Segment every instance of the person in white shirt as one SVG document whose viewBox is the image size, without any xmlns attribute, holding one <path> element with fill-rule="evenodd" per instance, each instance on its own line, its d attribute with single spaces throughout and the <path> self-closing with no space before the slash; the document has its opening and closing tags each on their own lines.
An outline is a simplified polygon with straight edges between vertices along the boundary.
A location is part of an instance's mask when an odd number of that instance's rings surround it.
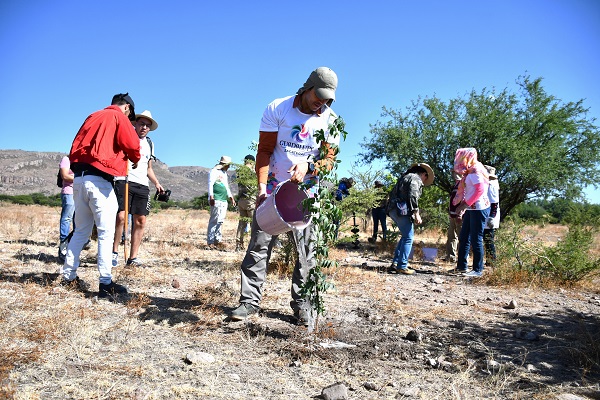
<svg viewBox="0 0 600 400">
<path fill-rule="evenodd" d="M 485 167 L 489 174 L 489 183 L 488 196 L 490 203 L 490 213 L 486 221 L 483 238 L 486 258 L 485 265 L 492 265 L 496 259 L 495 236 L 495 230 L 499 228 L 500 219 L 499 192 L 499 183 L 495 168 L 486 164 Z"/>
<path fill-rule="evenodd" d="M 319 67 L 311 73 L 308 79 L 295 95 L 277 99 L 269 104 L 263 114 L 259 130 L 259 141 L 256 159 L 256 167 L 258 186 L 257 208 L 276 188 L 278 184 L 288 180 L 294 183 L 308 183 L 312 194 L 317 189 L 318 177 L 317 168 L 332 169 L 335 164 L 335 149 L 329 145 L 325 157 L 320 158 L 319 144 L 316 138 L 316 132 L 322 130 L 326 135 L 328 144 L 339 145 L 339 137 L 330 137 L 328 128 L 338 117 L 329 106 L 334 102 L 338 79 L 334 71 L 326 67 Z M 230 315 L 230 320 L 242 320 L 250 315 L 258 312 L 262 296 L 262 289 L 265 281 L 268 261 L 277 238 L 263 231 L 257 223 L 255 214 L 252 224 L 250 242 L 244 259 L 241 265 L 241 289 L 239 305 Z M 308 325 L 311 307 L 300 294 L 301 288 L 305 282 L 311 269 L 316 266 L 315 253 L 316 229 L 314 223 L 310 223 L 303 229 L 293 229 L 290 235 L 293 239 L 298 255 L 292 278 L 291 300 L 290 305 L 299 324 Z"/>
<path fill-rule="evenodd" d="M 115 190 L 119 206 L 116 221 L 114 240 L 113 244 L 112 267 L 118 266 L 118 248 L 123 232 L 125 220 L 128 213 L 132 215 L 131 245 L 130 252 L 126 261 L 126 267 L 143 267 L 147 266 L 137 257 L 145 228 L 147 216 L 151 209 L 149 183 L 150 181 L 160 193 L 165 192 L 155 174 L 152 167 L 153 160 L 155 159 L 153 146 L 147 135 L 151 131 L 158 129 L 158 123 L 153 119 L 150 111 L 146 110 L 140 114 L 136 114 L 135 118 L 134 127 L 139 138 L 140 144 L 141 159 L 138 163 L 138 167 L 134 169 L 129 160 L 128 179 L 128 209 L 125 213 L 125 203 L 126 177 L 122 176 L 115 177 Z"/>
<path fill-rule="evenodd" d="M 235 201 L 229 187 L 227 172 L 231 164 L 231 158 L 228 156 L 222 156 L 219 162 L 209 173 L 208 186 L 208 198 L 211 209 L 207 231 L 207 244 L 210 249 L 224 249 L 224 245 L 222 242 L 222 225 L 225 219 L 228 205 L 227 201 L 230 200 L 233 206 L 235 206 Z"/>
</svg>

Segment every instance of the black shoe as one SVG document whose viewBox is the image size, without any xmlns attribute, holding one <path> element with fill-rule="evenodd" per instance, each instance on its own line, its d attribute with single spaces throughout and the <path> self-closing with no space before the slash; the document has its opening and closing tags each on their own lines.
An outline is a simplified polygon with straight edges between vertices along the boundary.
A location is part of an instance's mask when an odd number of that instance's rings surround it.
<svg viewBox="0 0 600 400">
<path fill-rule="evenodd" d="M 113 281 L 109 284 L 105 284 L 99 283 L 99 291 L 98 298 L 112 298 L 116 297 L 120 295 L 126 295 L 129 293 L 127 287 L 123 285 L 118 284 Z"/>
<path fill-rule="evenodd" d="M 452 274 L 454 274 L 459 275 L 467 273 L 468 270 L 467 269 L 463 269 L 453 268 L 455 269 L 448 270 L 447 273 Z"/>
<path fill-rule="evenodd" d="M 230 319 L 234 321 L 241 321 L 245 319 L 250 315 L 258 313 L 260 307 L 247 303 L 241 303 L 230 315 Z"/>
<path fill-rule="evenodd" d="M 76 277 L 76 278 L 70 281 L 66 280 L 67 279 L 62 278 L 58 285 L 67 289 L 72 290 L 83 292 L 87 292 L 89 288 L 89 285 L 87 284 L 77 276 Z"/>
</svg>

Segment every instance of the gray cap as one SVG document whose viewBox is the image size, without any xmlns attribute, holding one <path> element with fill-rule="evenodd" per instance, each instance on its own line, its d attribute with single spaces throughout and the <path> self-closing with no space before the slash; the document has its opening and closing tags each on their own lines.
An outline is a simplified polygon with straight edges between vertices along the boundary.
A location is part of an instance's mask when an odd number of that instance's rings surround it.
<svg viewBox="0 0 600 400">
<path fill-rule="evenodd" d="M 315 88 L 315 94 L 321 99 L 325 99 L 330 100 L 329 104 L 335 100 L 335 93 L 338 83 L 338 79 L 336 73 L 331 69 L 327 67 L 319 67 L 311 73 L 309 77 L 302 87 L 297 92 L 298 96 L 310 88 Z"/>
</svg>

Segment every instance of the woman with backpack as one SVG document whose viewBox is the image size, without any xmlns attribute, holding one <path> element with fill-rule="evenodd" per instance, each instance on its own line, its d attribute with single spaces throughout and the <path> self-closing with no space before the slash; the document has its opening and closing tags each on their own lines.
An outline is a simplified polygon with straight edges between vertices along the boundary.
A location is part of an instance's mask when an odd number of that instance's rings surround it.
<svg viewBox="0 0 600 400">
<path fill-rule="evenodd" d="M 412 248 L 414 233 L 414 224 L 418 225 L 422 223 L 418 205 L 419 199 L 422 193 L 422 187 L 431 185 L 434 180 L 434 174 L 432 169 L 428 164 L 422 163 L 413 164 L 397 182 L 391 193 L 387 208 L 388 214 L 396 224 L 400 231 L 401 237 L 395 250 L 391 266 L 388 269 L 388 273 L 396 274 L 400 273 L 409 275 L 414 273 L 413 269 L 408 268 L 408 258 Z"/>
</svg>

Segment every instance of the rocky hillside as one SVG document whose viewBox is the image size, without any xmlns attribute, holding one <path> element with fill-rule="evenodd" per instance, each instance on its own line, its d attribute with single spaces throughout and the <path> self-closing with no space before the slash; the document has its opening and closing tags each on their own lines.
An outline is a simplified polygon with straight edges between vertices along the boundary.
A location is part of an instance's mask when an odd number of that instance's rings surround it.
<svg viewBox="0 0 600 400">
<path fill-rule="evenodd" d="M 38 192 L 46 195 L 59 194 L 59 189 L 56 185 L 56 177 L 59 163 L 64 154 L 56 152 L 37 152 L 18 150 L 0 150 L 0 194 L 9 195 L 29 194 Z M 172 191 L 171 199 L 178 201 L 189 200 L 207 193 L 207 184 L 210 168 L 195 166 L 184 166 L 170 167 L 159 160 L 154 165 L 154 170 L 162 186 Z M 237 185 L 230 185 L 233 192 L 237 194 Z"/>
</svg>

